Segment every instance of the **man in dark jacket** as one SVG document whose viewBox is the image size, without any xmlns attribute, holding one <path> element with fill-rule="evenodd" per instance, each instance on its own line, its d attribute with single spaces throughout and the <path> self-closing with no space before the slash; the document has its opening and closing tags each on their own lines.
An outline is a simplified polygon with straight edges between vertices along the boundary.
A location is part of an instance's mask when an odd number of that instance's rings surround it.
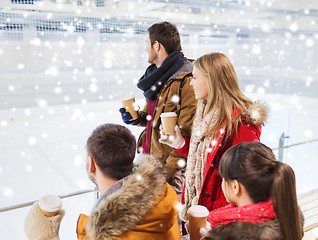
<svg viewBox="0 0 318 240">
<path fill-rule="evenodd" d="M 192 78 L 192 65 L 183 54 L 181 51 L 181 45 L 180 36 L 176 26 L 168 22 L 157 23 L 148 28 L 148 33 L 145 50 L 148 55 L 148 61 L 151 65 L 146 69 L 145 73 L 138 82 L 137 87 L 142 90 L 146 100 L 146 104 L 143 110 L 138 112 L 138 119 L 133 120 L 129 112 L 126 112 L 124 108 L 120 109 L 123 120 L 126 124 L 131 124 L 146 127 L 145 131 L 140 136 L 138 142 L 138 148 L 140 152 L 154 154 L 163 162 L 166 167 L 169 176 L 168 180 L 178 194 L 182 192 L 184 176 L 184 168 L 186 164 L 186 159 L 176 152 L 170 147 L 164 144 L 159 143 L 160 133 L 159 127 L 161 123 L 160 114 L 164 112 L 175 112 L 178 117 L 177 124 L 181 129 L 183 136 L 190 137 L 192 124 L 196 110 L 196 102 L 193 89 L 190 85 Z"/>
</svg>

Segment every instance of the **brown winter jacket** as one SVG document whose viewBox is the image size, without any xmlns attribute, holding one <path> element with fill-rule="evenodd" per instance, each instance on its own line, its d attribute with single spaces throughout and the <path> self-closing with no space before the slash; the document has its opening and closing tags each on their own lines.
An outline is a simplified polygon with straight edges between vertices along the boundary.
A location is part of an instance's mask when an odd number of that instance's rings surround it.
<svg viewBox="0 0 318 240">
<path fill-rule="evenodd" d="M 186 159 L 167 145 L 159 143 L 160 133 L 159 126 L 161 125 L 160 114 L 164 112 L 176 112 L 178 116 L 177 124 L 181 129 L 182 135 L 190 138 L 192 125 L 196 110 L 196 104 L 197 104 L 192 86 L 190 84 L 192 77 L 190 70 L 193 69 L 188 61 L 184 66 L 179 69 L 165 84 L 162 88 L 157 99 L 156 106 L 153 117 L 150 141 L 150 154 L 153 154 L 159 158 L 167 168 L 167 172 L 169 176 L 174 176 L 175 172 L 181 169 L 183 167 L 178 166 L 178 159 Z M 147 120 L 146 121 L 147 111 L 147 103 L 143 111 L 139 111 L 140 126 L 146 126 Z M 146 136 L 146 131 L 143 131 L 140 136 L 138 142 L 138 148 L 140 148 Z M 181 95 L 181 105 L 178 100 L 181 81 L 183 79 Z M 188 69 L 188 72 L 183 71 Z"/>
</svg>

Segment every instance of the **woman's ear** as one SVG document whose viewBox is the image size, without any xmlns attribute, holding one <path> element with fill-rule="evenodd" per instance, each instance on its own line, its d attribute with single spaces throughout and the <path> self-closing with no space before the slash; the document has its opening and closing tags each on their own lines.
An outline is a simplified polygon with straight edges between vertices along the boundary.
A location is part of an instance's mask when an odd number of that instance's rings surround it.
<svg viewBox="0 0 318 240">
<path fill-rule="evenodd" d="M 232 190 L 236 197 L 237 196 L 241 193 L 241 183 L 240 183 L 236 180 L 234 180 L 230 182 Z"/>
</svg>

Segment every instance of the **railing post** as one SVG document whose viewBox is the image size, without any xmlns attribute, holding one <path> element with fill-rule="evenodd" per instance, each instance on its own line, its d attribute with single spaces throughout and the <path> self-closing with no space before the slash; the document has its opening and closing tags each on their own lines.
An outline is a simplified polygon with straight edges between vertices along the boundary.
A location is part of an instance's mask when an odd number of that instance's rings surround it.
<svg viewBox="0 0 318 240">
<path fill-rule="evenodd" d="M 278 154 L 278 160 L 282 162 L 284 153 L 284 142 L 285 138 L 289 138 L 289 136 L 285 136 L 285 135 L 284 131 L 279 139 L 279 143 Z"/>
</svg>

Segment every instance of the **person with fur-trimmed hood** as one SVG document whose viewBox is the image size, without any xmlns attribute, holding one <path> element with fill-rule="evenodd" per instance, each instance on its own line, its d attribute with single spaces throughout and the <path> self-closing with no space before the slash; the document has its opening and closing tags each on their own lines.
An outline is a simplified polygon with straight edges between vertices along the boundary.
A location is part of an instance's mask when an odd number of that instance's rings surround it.
<svg viewBox="0 0 318 240">
<path fill-rule="evenodd" d="M 172 147 L 179 153 L 187 158 L 187 165 L 186 176 L 182 198 L 183 206 L 180 213 L 180 216 L 183 221 L 188 221 L 187 211 L 190 206 L 199 204 L 207 207 L 209 211 L 222 207 L 228 204 L 221 189 L 221 179 L 217 171 L 220 159 L 225 151 L 233 145 L 243 142 L 254 142 L 260 140 L 262 125 L 266 122 L 268 108 L 260 102 L 253 102 L 242 93 L 239 87 L 238 80 L 233 66 L 228 58 L 223 53 L 212 53 L 200 57 L 194 63 L 193 72 L 193 79 L 190 83 L 194 89 L 195 95 L 198 102 L 196 114 L 193 125 L 192 134 L 190 139 L 181 135 L 180 128 L 176 126 L 176 134 L 171 136 L 166 136 L 161 126 L 161 135 L 160 142 L 168 145 Z"/>
<path fill-rule="evenodd" d="M 173 188 L 166 181 L 166 171 L 160 160 L 151 155 L 141 155 L 138 159 L 138 166 L 134 169 L 134 160 L 136 149 L 136 142 L 135 138 L 129 130 L 123 126 L 115 124 L 105 124 L 96 128 L 88 139 L 86 149 L 87 147 L 86 169 L 89 177 L 97 186 L 101 195 L 92 210 L 89 216 L 82 214 L 79 217 L 77 225 L 77 235 L 79 240 L 123 239 L 128 240 L 138 239 L 143 240 L 153 239 L 156 240 L 168 240 L 181 239 L 179 227 L 177 220 L 179 205 L 179 200 L 177 195 Z M 48 231 L 52 229 L 56 232 L 56 225 L 50 226 L 49 219 L 46 223 Z M 34 228 L 36 231 L 36 226 L 34 223 Z"/>
</svg>

